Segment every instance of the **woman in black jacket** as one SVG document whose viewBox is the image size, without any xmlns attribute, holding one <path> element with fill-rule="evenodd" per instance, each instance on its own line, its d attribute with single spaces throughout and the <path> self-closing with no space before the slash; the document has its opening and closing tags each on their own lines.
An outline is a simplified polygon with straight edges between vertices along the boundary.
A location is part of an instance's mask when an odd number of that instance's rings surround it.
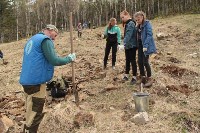
<svg viewBox="0 0 200 133">
<path fill-rule="evenodd" d="M 103 38 L 106 38 L 106 46 L 105 50 L 104 63 L 104 70 L 107 66 L 107 62 L 108 58 L 111 48 L 112 48 L 112 68 L 115 69 L 116 58 L 117 48 L 119 44 L 120 46 L 121 38 L 121 33 L 120 29 L 117 25 L 116 26 L 117 22 L 115 18 L 111 18 L 109 22 L 108 27 L 107 26 L 103 35 Z"/>
</svg>

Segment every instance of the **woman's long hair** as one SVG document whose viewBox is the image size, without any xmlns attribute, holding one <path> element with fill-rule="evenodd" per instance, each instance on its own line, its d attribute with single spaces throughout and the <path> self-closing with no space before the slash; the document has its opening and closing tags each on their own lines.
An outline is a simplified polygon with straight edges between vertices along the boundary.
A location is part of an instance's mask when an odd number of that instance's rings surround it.
<svg viewBox="0 0 200 133">
<path fill-rule="evenodd" d="M 109 30 L 115 25 L 111 25 L 117 20 L 115 18 L 111 18 L 108 25 L 108 30 Z"/>
<path fill-rule="evenodd" d="M 134 14 L 134 18 L 138 17 L 139 16 L 143 16 L 143 18 L 142 25 L 146 19 L 146 15 L 143 11 L 139 11 Z"/>
<path fill-rule="evenodd" d="M 121 12 L 120 15 L 122 14 L 126 16 L 131 17 L 129 13 L 130 12 L 128 12 L 125 10 Z M 123 28 L 125 26 L 125 22 L 122 22 Z"/>
</svg>

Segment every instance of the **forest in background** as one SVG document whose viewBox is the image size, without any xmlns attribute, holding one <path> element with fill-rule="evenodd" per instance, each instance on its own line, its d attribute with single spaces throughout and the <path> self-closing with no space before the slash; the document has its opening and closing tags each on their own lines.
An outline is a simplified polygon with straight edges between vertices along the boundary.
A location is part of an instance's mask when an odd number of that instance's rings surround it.
<svg viewBox="0 0 200 133">
<path fill-rule="evenodd" d="M 53 24 L 57 26 L 61 31 L 67 31 L 69 28 L 69 12 L 73 12 L 73 16 L 74 28 L 80 21 L 81 23 L 90 21 L 92 26 L 101 26 L 106 25 L 111 17 L 116 17 L 119 23 L 120 21 L 119 15 L 121 11 L 126 10 L 132 15 L 137 11 L 142 10 L 147 14 L 147 18 L 152 19 L 156 17 L 164 17 L 170 15 L 182 14 L 191 13 L 200 13 L 200 0 L 0 0 L 0 43 L 8 42 L 18 40 L 23 38 L 28 37 L 36 33 L 42 29 L 47 24 Z"/>
</svg>

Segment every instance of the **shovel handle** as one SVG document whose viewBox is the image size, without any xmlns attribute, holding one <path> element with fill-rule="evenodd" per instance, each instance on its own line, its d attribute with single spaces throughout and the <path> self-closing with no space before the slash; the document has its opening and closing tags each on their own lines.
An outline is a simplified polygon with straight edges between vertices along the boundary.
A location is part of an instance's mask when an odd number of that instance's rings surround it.
<svg viewBox="0 0 200 133">
<path fill-rule="evenodd" d="M 144 83 L 141 83 L 140 90 L 140 92 L 143 92 L 143 87 Z"/>
<path fill-rule="evenodd" d="M 75 73 L 74 66 L 74 62 L 72 62 L 72 79 L 73 93 L 75 98 L 75 102 L 78 107 L 79 105 L 79 98 L 77 89 L 75 83 Z M 74 53 L 73 44 L 73 33 L 72 35 L 73 31 L 73 27 L 72 16 L 72 12 L 70 12 L 70 35 L 71 49 L 71 53 Z"/>
</svg>

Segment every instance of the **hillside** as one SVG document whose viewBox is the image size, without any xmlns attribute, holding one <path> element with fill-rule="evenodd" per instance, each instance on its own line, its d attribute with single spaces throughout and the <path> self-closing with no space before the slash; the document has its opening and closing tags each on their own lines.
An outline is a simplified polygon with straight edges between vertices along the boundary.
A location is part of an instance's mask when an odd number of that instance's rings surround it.
<svg viewBox="0 0 200 133">
<path fill-rule="evenodd" d="M 103 58 L 104 54 L 105 40 L 100 39 L 98 35 L 104 31 L 104 27 L 90 30 L 84 30 L 83 35 L 81 39 L 77 39 L 77 33 L 74 31 L 74 46 L 77 59 L 75 66 L 75 73 L 77 81 L 84 80 L 79 85 L 80 108 L 76 107 L 73 101 L 73 95 L 68 95 L 66 100 L 61 99 L 55 100 L 46 106 L 45 110 L 47 111 L 46 115 L 41 124 L 39 130 L 40 133 L 64 133 L 68 132 L 87 133 L 167 133 L 188 132 L 193 133 L 200 132 L 200 110 L 199 106 L 200 102 L 200 47 L 200 15 L 184 15 L 164 18 L 158 18 L 151 21 L 154 30 L 154 34 L 158 51 L 157 55 L 152 55 L 150 59 L 153 71 L 154 85 L 150 88 L 145 88 L 145 92 L 150 92 L 150 109 L 148 113 L 150 121 L 144 125 L 137 125 L 130 120 L 136 113 L 134 109 L 133 92 L 139 91 L 139 86 L 121 82 L 124 71 L 125 60 L 124 51 L 118 51 L 117 58 L 116 70 L 112 70 L 110 57 L 107 71 L 103 69 Z M 24 104 L 22 88 L 18 82 L 21 68 L 23 49 L 26 39 L 17 42 L 13 42 L 0 45 L 0 49 L 4 52 L 5 60 L 9 63 L 4 65 L 0 61 L 0 116 L 7 116 L 14 121 L 14 125 L 10 128 L 10 132 L 14 132 L 19 133 L 22 127 L 24 110 Z M 56 51 L 62 56 L 70 53 L 69 33 L 65 32 L 60 34 L 55 42 Z M 71 65 L 69 65 L 55 68 L 55 77 L 63 75 L 69 77 L 71 76 Z M 163 37 L 157 38 L 155 35 L 162 32 Z M 88 120 L 83 121 L 85 115 Z M 74 121 L 80 121 L 79 125 Z"/>
</svg>

